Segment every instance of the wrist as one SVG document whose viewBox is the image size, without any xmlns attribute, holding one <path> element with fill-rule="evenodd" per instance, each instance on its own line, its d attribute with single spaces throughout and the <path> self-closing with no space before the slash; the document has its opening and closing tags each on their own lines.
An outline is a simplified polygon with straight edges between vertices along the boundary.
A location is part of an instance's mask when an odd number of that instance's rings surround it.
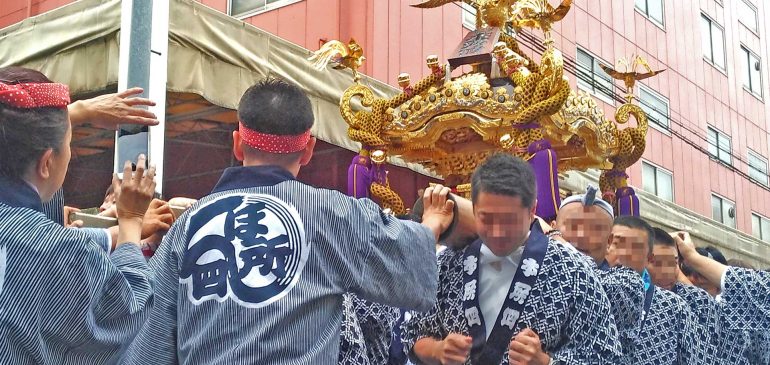
<svg viewBox="0 0 770 365">
<path fill-rule="evenodd" d="M 423 218 L 422 224 L 428 228 L 432 231 L 437 240 L 443 232 L 443 228 L 442 228 L 440 220 L 429 216 L 424 219 Z"/>
<path fill-rule="evenodd" d="M 142 217 L 128 217 L 124 218 L 118 218 L 118 225 L 119 228 L 118 233 L 118 239 L 115 244 L 115 248 L 122 244 L 127 243 L 132 243 L 139 244 L 141 239 L 142 223 L 143 220 Z"/>
<path fill-rule="evenodd" d="M 554 360 L 547 354 L 548 353 L 542 352 L 540 358 L 540 363 L 544 365 L 552 365 L 554 364 Z"/>
<path fill-rule="evenodd" d="M 137 225 L 141 227 L 143 223 L 143 216 L 126 216 L 122 217 L 119 213 L 118 216 L 118 224 L 122 226 L 123 225 Z"/>
<path fill-rule="evenodd" d="M 417 358 L 423 363 L 431 365 L 434 364 L 440 364 L 440 360 L 441 356 L 443 341 L 428 337 L 422 337 L 416 341 L 412 351 Z"/>
<path fill-rule="evenodd" d="M 88 109 L 83 100 L 79 100 L 72 103 L 68 106 L 68 111 L 69 115 L 72 125 L 83 125 L 87 124 L 89 119 L 88 114 Z"/>
</svg>

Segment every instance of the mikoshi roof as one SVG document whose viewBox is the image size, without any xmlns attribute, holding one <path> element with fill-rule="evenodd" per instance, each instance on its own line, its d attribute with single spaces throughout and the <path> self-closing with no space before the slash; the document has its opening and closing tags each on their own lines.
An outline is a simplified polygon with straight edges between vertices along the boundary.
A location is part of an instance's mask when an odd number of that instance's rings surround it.
<svg viewBox="0 0 770 365">
<path fill-rule="evenodd" d="M 192 0 L 170 0 L 170 8 L 166 135 L 170 137 L 223 124 L 237 124 L 235 110 L 243 92 L 256 81 L 268 76 L 275 76 L 292 82 L 303 88 L 311 96 L 317 121 L 312 132 L 319 139 L 352 151 L 358 151 L 360 146 L 347 137 L 347 125 L 340 115 L 339 100 L 351 81 L 349 70 L 315 70 L 307 60 L 311 51 Z M 23 66 L 39 70 L 55 81 L 67 84 L 75 97 L 85 97 L 115 90 L 118 80 L 118 64 L 121 0 L 79 0 L 63 7 L 28 19 L 0 30 L 0 67 L 12 65 Z M 770 266 L 770 245 L 749 235 L 722 225 L 712 220 L 638 189 L 642 215 L 653 224 L 669 230 L 689 230 L 698 243 L 715 245 L 729 256 L 740 256 L 762 267 Z M 72 135 L 75 155 L 85 155 L 104 152 L 113 144 L 114 132 L 84 128 Z M 599 174 L 595 171 L 570 172 L 559 179 L 562 189 L 579 193 L 589 184 L 596 184 Z M 362 80 L 379 97 L 394 96 L 399 90 L 365 75 Z M 392 156 L 389 162 L 426 175 L 431 175 L 420 166 L 406 163 Z"/>
</svg>

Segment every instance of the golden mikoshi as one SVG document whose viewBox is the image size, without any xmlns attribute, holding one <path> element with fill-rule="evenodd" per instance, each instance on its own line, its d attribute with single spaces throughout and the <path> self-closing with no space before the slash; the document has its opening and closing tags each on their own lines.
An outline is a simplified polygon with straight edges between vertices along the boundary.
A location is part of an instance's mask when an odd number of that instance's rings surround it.
<svg viewBox="0 0 770 365">
<path fill-rule="evenodd" d="M 462 192 L 469 191 L 470 176 L 478 164 L 494 152 L 506 152 L 529 160 L 536 172 L 538 183 L 538 216 L 549 217 L 555 215 L 559 205 L 558 172 L 593 169 L 601 170 L 600 187 L 605 197 L 615 204 L 621 214 L 638 214 L 638 200 L 627 182 L 626 169 L 638 161 L 644 151 L 648 126 L 646 114 L 633 101 L 634 82 L 664 71 L 653 71 L 641 57 L 618 61 L 618 69 L 603 68 L 611 77 L 624 81 L 626 88 L 626 102 L 617 109 L 614 120 L 608 119 L 593 98 L 585 92 L 572 90 L 564 73 L 564 59 L 560 51 L 554 47 L 550 32 L 552 24 L 565 18 L 573 1 L 565 0 L 555 7 L 546 0 L 465 0 L 477 9 L 477 30 L 469 34 L 447 64 L 441 64 L 437 56 L 428 56 L 426 64 L 431 74 L 414 84 L 406 72 L 397 76 L 401 92 L 390 98 L 377 98 L 371 89 L 360 83 L 357 70 L 365 59 L 361 48 L 353 39 L 346 45 L 338 41 L 329 42 L 311 57 L 317 68 L 323 69 L 327 63 L 335 63 L 337 68 L 348 68 L 353 71 L 354 81 L 340 99 L 340 113 L 348 125 L 348 137 L 363 146 L 349 168 L 348 191 L 355 197 L 373 196 L 397 215 L 405 212 L 403 200 L 390 188 L 385 166 L 388 156 L 397 156 L 405 161 L 419 164 L 445 179 L 445 183 Z M 537 63 L 522 51 L 515 36 L 498 30 L 507 26 L 519 32 L 523 27 L 543 30 L 545 50 Z M 449 0 L 429 0 L 413 6 L 421 8 L 439 7 L 454 2 Z M 452 66 L 471 65 L 471 71 L 451 78 Z M 632 115 L 636 126 L 627 125 Z M 358 101 L 363 108 L 356 109 L 354 101 Z M 490 41 L 493 46 L 487 49 L 484 43 Z M 636 72 L 641 65 L 647 72 Z"/>
</svg>

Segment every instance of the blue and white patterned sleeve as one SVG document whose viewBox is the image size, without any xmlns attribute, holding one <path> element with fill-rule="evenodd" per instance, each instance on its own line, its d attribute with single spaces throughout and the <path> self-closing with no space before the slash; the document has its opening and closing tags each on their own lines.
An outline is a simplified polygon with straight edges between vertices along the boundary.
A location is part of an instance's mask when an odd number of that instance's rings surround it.
<svg viewBox="0 0 770 365">
<path fill-rule="evenodd" d="M 722 295 L 723 305 L 722 309 L 728 323 L 733 329 L 750 330 L 767 330 L 770 326 L 770 272 L 765 272 L 735 267 L 731 267 L 726 270 L 722 284 L 723 290 Z"/>
<path fill-rule="evenodd" d="M 455 304 L 460 308 L 462 303 L 457 303 L 455 298 L 450 298 L 454 284 L 453 280 L 461 280 L 461 275 L 452 275 L 449 268 L 454 255 L 448 250 L 446 250 L 438 256 L 437 265 L 439 272 L 439 287 L 434 295 L 437 299 L 436 303 L 429 311 L 423 312 L 407 312 L 404 317 L 404 321 L 401 325 L 401 341 L 403 345 L 403 350 L 408 357 L 410 361 L 416 364 L 421 363 L 414 353 L 414 346 L 419 339 L 427 337 L 437 340 L 443 340 L 449 333 L 444 324 L 444 306 L 449 307 Z M 453 320 L 451 317 L 446 320 Z"/>
<path fill-rule="evenodd" d="M 354 293 L 361 298 L 386 305 L 411 310 L 426 311 L 434 306 L 437 283 L 437 271 L 435 263 L 435 237 L 427 227 L 411 221 L 403 221 L 383 212 L 374 202 L 368 199 L 350 200 L 355 218 L 344 217 L 357 237 L 338 241 L 336 262 L 333 266 L 347 269 L 342 278 L 346 291 Z"/>
<path fill-rule="evenodd" d="M 177 313 L 178 269 L 179 265 L 174 246 L 184 245 L 184 224 L 175 224 L 164 238 L 158 250 L 150 260 L 149 265 L 155 277 L 155 287 L 153 305 L 148 319 L 138 334 L 121 361 L 122 364 L 144 364 L 161 365 L 178 363 L 176 338 L 177 330 Z"/>
<path fill-rule="evenodd" d="M 77 229 L 84 233 L 91 239 L 108 254 L 112 252 L 112 238 L 108 229 L 94 228 L 72 228 Z"/>
<path fill-rule="evenodd" d="M 552 358 L 565 365 L 592 364 L 617 364 L 621 362 L 622 353 L 617 330 L 613 317 L 607 313 L 611 313 L 610 303 L 600 282 L 590 267 L 583 262 L 575 258 L 578 269 L 573 272 L 572 283 L 572 290 L 574 294 L 572 312 L 564 332 L 566 339 L 565 343 L 557 350 L 550 354 Z M 575 259 L 566 256 L 563 259 Z"/>
<path fill-rule="evenodd" d="M 617 328 L 624 356 L 631 356 L 636 349 L 642 318 L 642 313 L 644 309 L 644 284 L 639 274 L 628 268 L 622 267 L 616 267 L 605 271 L 597 269 L 594 271 L 602 285 L 610 302 L 611 312 Z"/>
<path fill-rule="evenodd" d="M 88 319 L 89 334 L 92 338 L 83 338 L 81 343 L 71 347 L 67 356 L 73 359 L 82 357 L 94 359 L 114 354 L 113 349 L 124 348 L 133 338 L 146 318 L 152 294 L 152 281 L 149 269 L 138 246 L 134 244 L 122 244 L 109 257 L 95 245 L 87 245 L 85 250 L 73 254 L 84 256 L 71 259 L 82 262 L 79 274 L 83 284 L 79 287 L 52 285 L 50 297 L 77 303 L 79 295 L 72 291 L 85 291 L 89 298 L 89 304 L 83 317 Z M 63 327 L 72 323 L 62 323 Z"/>
</svg>

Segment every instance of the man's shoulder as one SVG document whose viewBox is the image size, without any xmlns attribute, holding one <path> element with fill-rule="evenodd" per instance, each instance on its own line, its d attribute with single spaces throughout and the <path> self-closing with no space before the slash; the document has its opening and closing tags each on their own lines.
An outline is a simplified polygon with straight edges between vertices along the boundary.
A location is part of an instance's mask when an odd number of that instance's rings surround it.
<svg viewBox="0 0 770 365">
<path fill-rule="evenodd" d="M 606 288 L 607 286 L 614 287 L 622 287 L 632 291 L 633 292 L 638 292 L 640 297 L 644 289 L 644 283 L 641 276 L 633 270 L 626 267 L 618 266 L 616 267 L 612 267 L 606 270 L 598 269 L 594 271 L 599 279 Z"/>
<path fill-rule="evenodd" d="M 680 311 L 685 310 L 687 306 L 687 302 L 678 295 L 668 290 L 655 286 L 654 291 L 655 289 L 653 300 L 654 303 L 663 308 L 666 308 L 672 311 Z"/>
<path fill-rule="evenodd" d="M 199 200 L 197 205 L 204 204 L 208 201 L 215 200 L 224 196 L 238 194 L 266 194 L 276 196 L 305 195 L 310 195 L 316 197 L 322 197 L 330 199 L 349 201 L 356 201 L 357 199 L 344 194 L 336 190 L 316 187 L 294 180 L 288 180 L 275 185 L 265 186 L 257 186 L 212 192 Z M 324 201 L 318 201 L 318 203 L 327 203 Z"/>
<path fill-rule="evenodd" d="M 591 259 L 583 254 L 567 243 L 552 239 L 549 239 L 548 246 L 546 253 L 546 261 L 550 261 L 553 264 L 551 269 L 568 272 L 572 272 L 579 271 L 591 273 L 593 275 L 595 265 L 590 264 Z"/>
<path fill-rule="evenodd" d="M 440 270 L 440 271 L 444 271 L 449 270 L 454 268 L 458 268 L 462 266 L 465 259 L 465 254 L 469 247 L 470 246 L 465 246 L 467 247 L 456 249 L 448 247 L 440 252 L 437 256 L 437 260 Z M 478 264 L 478 258 L 476 258 L 475 264 L 479 265 Z"/>
</svg>

